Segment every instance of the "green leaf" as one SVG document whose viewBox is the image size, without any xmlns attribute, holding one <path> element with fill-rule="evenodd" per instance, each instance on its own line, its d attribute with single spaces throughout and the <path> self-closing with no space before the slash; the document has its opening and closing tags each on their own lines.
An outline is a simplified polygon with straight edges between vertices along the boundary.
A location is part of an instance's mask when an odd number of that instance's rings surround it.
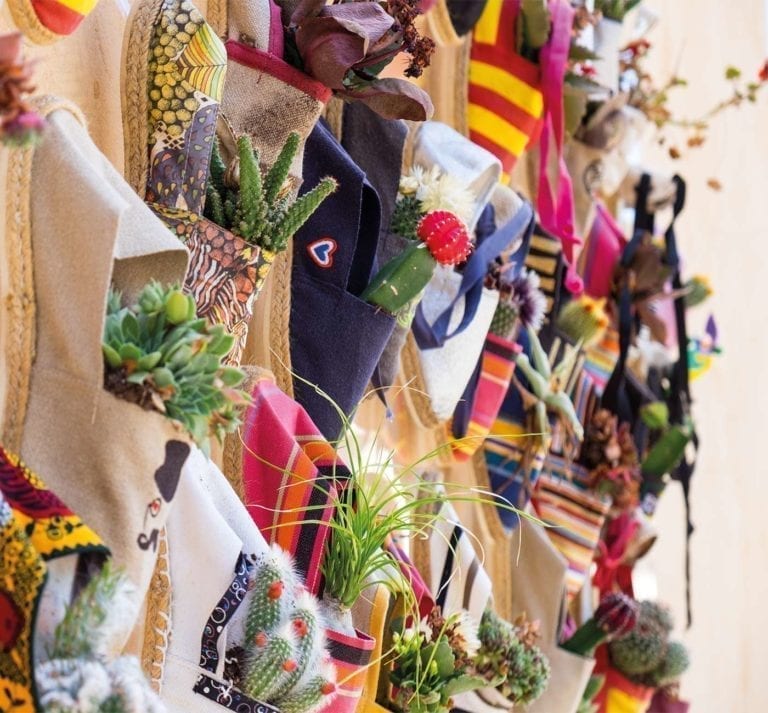
<svg viewBox="0 0 768 713">
<path fill-rule="evenodd" d="M 734 66 L 728 66 L 725 71 L 725 78 L 728 80 L 734 80 L 740 78 L 742 73 L 741 70 Z"/>
<path fill-rule="evenodd" d="M 142 370 L 150 371 L 156 367 L 162 357 L 162 352 L 156 351 L 142 356 L 138 361 L 138 368 Z"/>
<path fill-rule="evenodd" d="M 461 675 L 448 681 L 443 687 L 443 697 L 450 698 L 458 694 L 490 686 L 484 677 L 479 676 L 467 675 Z"/>
<path fill-rule="evenodd" d="M 575 62 L 579 62 L 597 60 L 601 59 L 600 55 L 589 49 L 588 48 L 578 44 L 576 42 L 572 42 L 569 49 L 569 59 Z"/>
<path fill-rule="evenodd" d="M 658 401 L 643 405 L 640 410 L 640 415 L 643 421 L 649 428 L 661 430 L 667 428 L 669 424 L 669 409 L 666 403 Z"/>
<path fill-rule="evenodd" d="M 139 347 L 132 343 L 124 343 L 119 349 L 119 354 L 123 362 L 128 361 L 133 361 L 138 362 L 142 355 L 142 352 Z"/>
<path fill-rule="evenodd" d="M 233 367 L 226 367 L 220 371 L 220 377 L 225 385 L 231 387 L 235 387 L 241 384 L 245 378 L 245 373 L 240 369 Z"/>
<path fill-rule="evenodd" d="M 642 464 L 642 474 L 650 476 L 661 477 L 674 469 L 684 456 L 686 447 L 692 436 L 691 430 L 682 426 L 674 425 L 657 442 L 646 457 Z"/>
<path fill-rule="evenodd" d="M 116 369 L 121 367 L 123 362 L 119 353 L 113 348 L 107 344 L 102 344 L 102 350 L 106 361 L 111 368 Z"/>
<path fill-rule="evenodd" d="M 149 375 L 149 372 L 145 371 L 135 371 L 126 378 L 128 383 L 138 384 L 142 384 Z"/>
</svg>

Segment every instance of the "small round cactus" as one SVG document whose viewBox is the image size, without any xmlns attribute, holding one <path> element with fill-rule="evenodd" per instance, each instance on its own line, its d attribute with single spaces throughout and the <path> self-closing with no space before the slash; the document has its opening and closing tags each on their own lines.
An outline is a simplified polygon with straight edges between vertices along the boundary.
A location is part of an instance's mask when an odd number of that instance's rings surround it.
<svg viewBox="0 0 768 713">
<path fill-rule="evenodd" d="M 631 678 L 635 678 L 649 674 L 661 665 L 667 652 L 669 632 L 672 628 L 672 619 L 667 609 L 652 602 L 645 601 L 640 603 L 637 624 L 630 633 L 609 643 L 610 658 L 613 664 L 618 670 Z"/>
<path fill-rule="evenodd" d="M 445 265 L 456 265 L 465 261 L 471 252 L 472 244 L 466 227 L 462 220 L 452 213 L 447 211 L 437 210 L 426 214 L 419 223 L 417 229 L 417 236 L 425 242 L 431 254 L 438 263 Z"/>
<path fill-rule="evenodd" d="M 690 657 L 687 649 L 681 642 L 670 642 L 667 648 L 666 654 L 661 664 L 655 669 L 651 675 L 651 680 L 654 687 L 661 687 L 677 681 L 688 668 L 690 664 Z"/>
</svg>

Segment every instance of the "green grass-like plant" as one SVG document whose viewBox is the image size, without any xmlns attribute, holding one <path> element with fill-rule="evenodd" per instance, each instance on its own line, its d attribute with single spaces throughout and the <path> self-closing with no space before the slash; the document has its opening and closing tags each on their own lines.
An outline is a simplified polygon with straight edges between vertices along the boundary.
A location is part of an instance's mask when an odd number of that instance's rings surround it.
<svg viewBox="0 0 768 713">
<path fill-rule="evenodd" d="M 286 249 L 289 240 L 337 187 L 336 179 L 325 177 L 311 190 L 295 199 L 290 196 L 287 181 L 290 167 L 300 145 L 300 135 L 294 132 L 290 134 L 276 161 L 266 173 L 262 173 L 258 153 L 247 136 L 241 136 L 237 143 L 238 154 L 229 168 L 224 165 L 217 140 L 213 148 L 205 211 L 206 217 L 251 244 L 275 253 Z"/>
<path fill-rule="evenodd" d="M 136 306 L 122 306 L 121 294 L 110 291 L 102 346 L 105 362 L 105 389 L 148 410 L 155 410 L 180 423 L 206 452 L 211 435 L 221 441 L 224 435 L 234 431 L 240 424 L 239 412 L 249 401 L 248 395 L 237 388 L 246 376 L 240 369 L 221 365 L 234 343 L 234 337 L 228 334 L 222 325 L 210 325 L 205 319 L 197 317 L 194 298 L 182 293 L 178 285 L 164 286 L 154 280 L 141 291 Z"/>
</svg>

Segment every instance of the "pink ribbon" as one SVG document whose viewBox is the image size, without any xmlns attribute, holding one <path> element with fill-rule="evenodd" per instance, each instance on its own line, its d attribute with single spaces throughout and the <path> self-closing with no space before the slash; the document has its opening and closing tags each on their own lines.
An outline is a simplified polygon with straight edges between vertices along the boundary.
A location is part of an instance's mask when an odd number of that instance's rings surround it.
<svg viewBox="0 0 768 713">
<path fill-rule="evenodd" d="M 552 27 L 550 40 L 540 51 L 541 78 L 545 107 L 540 145 L 540 169 L 537 205 L 542 228 L 560 239 L 567 268 L 565 283 L 568 290 L 575 294 L 583 292 L 583 283 L 575 268 L 575 250 L 583 241 L 575 234 L 575 220 L 573 186 L 564 158 L 564 125 L 563 86 L 569 51 L 574 10 L 566 0 L 550 0 L 549 5 Z M 556 191 L 552 185 L 548 171 L 551 146 L 554 140 L 558 172 Z"/>
</svg>

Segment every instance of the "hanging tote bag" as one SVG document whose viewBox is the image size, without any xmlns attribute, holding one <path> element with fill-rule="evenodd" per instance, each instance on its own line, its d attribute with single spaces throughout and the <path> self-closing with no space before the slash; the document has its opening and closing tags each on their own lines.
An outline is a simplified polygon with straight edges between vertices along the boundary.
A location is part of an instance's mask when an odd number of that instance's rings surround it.
<svg viewBox="0 0 768 713">
<path fill-rule="evenodd" d="M 607 298 L 611 294 L 614 270 L 620 260 L 627 242 L 620 228 L 611 214 L 601 201 L 596 201 L 595 206 L 596 213 L 587 239 L 580 256 L 579 265 L 579 272 L 584 282 L 584 289 L 585 293 L 595 298 Z"/>
<path fill-rule="evenodd" d="M 517 160 L 529 146 L 537 140 L 541 130 L 545 106 L 539 67 L 517 53 L 517 26 L 520 10 L 520 0 L 489 0 L 474 30 L 470 58 L 468 119 L 469 135 L 472 140 L 495 155 L 501 161 L 504 177 L 507 182 Z"/>
<path fill-rule="evenodd" d="M 427 287 L 422 301 L 416 311 L 412 327 L 412 337 L 402 355 L 406 378 L 416 374 L 415 388 L 406 389 L 406 399 L 412 402 L 415 414 L 424 426 L 433 426 L 451 417 L 478 362 L 499 299 L 498 292 L 484 287 L 483 283 L 489 264 L 508 247 L 516 243 L 532 220 L 532 208 L 524 203 L 511 220 L 480 241 L 461 273 L 451 269 L 437 269 L 435 276 Z"/>
<path fill-rule="evenodd" d="M 136 588 L 134 596 L 138 606 L 146 593 L 158 555 L 159 545 L 179 482 L 188 476 L 189 437 L 176 423 L 157 412 L 148 411 L 105 390 L 102 339 L 110 282 L 130 301 L 148 281 L 181 282 L 189 256 L 184 248 L 133 192 L 89 138 L 78 111 L 51 98 L 39 100 L 40 112 L 47 115 L 48 125 L 43 143 L 23 153 L 22 171 L 10 175 L 15 182 L 36 187 L 25 200 L 14 192 L 9 197 L 31 222 L 15 239 L 25 246 L 34 278 L 27 292 L 33 303 L 31 330 L 36 348 L 31 367 L 26 406 L 13 413 L 21 427 L 20 454 L 31 470 L 44 474 L 50 488 L 97 531 Z M 49 286 L 53 284 L 66 285 L 66 298 Z M 10 441 L 19 430 L 11 427 L 5 440 Z"/>
<path fill-rule="evenodd" d="M 562 457 L 549 454 L 542 473 L 537 480 L 531 499 L 535 513 L 547 526 L 546 533 L 568 563 L 566 587 L 569 599 L 575 598 L 581 590 L 590 572 L 590 568 L 600 541 L 600 534 L 610 507 L 610 498 L 591 492 L 587 486 L 587 470 L 577 464 L 570 464 Z"/>
</svg>

